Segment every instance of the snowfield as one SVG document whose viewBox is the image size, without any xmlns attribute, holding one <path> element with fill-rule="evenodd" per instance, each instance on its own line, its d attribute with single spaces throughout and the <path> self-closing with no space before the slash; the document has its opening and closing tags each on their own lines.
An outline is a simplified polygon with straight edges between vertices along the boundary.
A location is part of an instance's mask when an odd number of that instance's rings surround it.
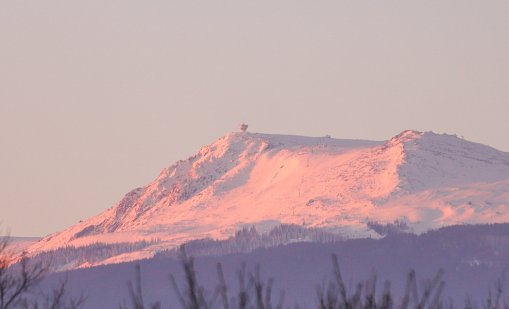
<svg viewBox="0 0 509 309">
<path fill-rule="evenodd" d="M 389 140 L 381 142 L 337 139 L 326 137 L 307 137 L 250 133 L 231 133 L 204 147 L 195 155 L 164 169 L 154 181 L 145 187 L 132 190 L 117 204 L 100 214 L 65 230 L 46 237 L 29 248 L 32 255 L 69 246 L 78 247 L 100 243 L 107 244 L 146 241 L 151 243 L 142 249 L 107 258 L 94 265 L 131 261 L 149 257 L 162 250 L 174 247 L 185 242 L 203 238 L 226 239 L 245 226 L 255 226 L 260 231 L 266 231 L 281 224 L 290 224 L 323 228 L 348 238 L 381 237 L 367 226 L 367 222 L 391 223 L 395 221 L 404 222 L 414 232 L 421 233 L 430 229 L 456 224 L 509 222 L 509 154 L 486 146 L 461 139 L 455 136 L 428 132 L 405 131 Z"/>
</svg>

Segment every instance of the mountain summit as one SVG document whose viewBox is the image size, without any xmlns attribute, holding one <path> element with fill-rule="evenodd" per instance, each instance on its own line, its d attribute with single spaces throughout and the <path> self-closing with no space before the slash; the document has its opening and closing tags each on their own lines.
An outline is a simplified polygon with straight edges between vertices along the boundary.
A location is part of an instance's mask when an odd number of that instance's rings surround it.
<svg viewBox="0 0 509 309">
<path fill-rule="evenodd" d="M 176 246 L 190 240 L 205 238 L 224 239 L 245 226 L 255 226 L 261 231 L 282 224 L 295 224 L 310 227 L 321 227 L 348 237 L 376 236 L 369 223 L 388 224 L 400 221 L 417 233 L 433 228 L 462 223 L 509 222 L 509 154 L 483 145 L 466 141 L 455 136 L 428 132 L 405 131 L 387 141 L 344 140 L 327 137 L 308 137 L 240 132 L 227 134 L 208 146 L 202 147 L 196 155 L 165 168 L 155 180 L 145 187 L 132 190 L 123 199 L 105 212 L 58 233 L 48 236 L 30 248 L 32 254 L 68 246 L 81 246 L 99 243 L 150 241 L 155 243 L 136 255 L 117 257 L 115 262 L 151 256 L 157 251 Z"/>
</svg>

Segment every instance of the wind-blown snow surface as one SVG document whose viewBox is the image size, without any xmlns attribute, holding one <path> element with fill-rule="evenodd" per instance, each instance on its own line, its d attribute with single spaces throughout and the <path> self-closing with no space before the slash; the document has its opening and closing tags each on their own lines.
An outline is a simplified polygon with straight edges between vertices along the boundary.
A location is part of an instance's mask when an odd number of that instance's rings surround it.
<svg viewBox="0 0 509 309">
<path fill-rule="evenodd" d="M 404 221 L 417 233 L 433 228 L 461 223 L 488 223 L 509 221 L 509 154 L 449 135 L 406 131 L 385 142 L 379 142 L 247 133 L 232 133 L 201 149 L 198 154 L 164 169 L 154 182 L 145 187 L 132 190 L 116 205 L 99 215 L 61 232 L 48 236 L 30 248 L 32 254 L 65 246 L 80 246 L 99 243 L 150 241 L 151 245 L 142 250 L 114 257 L 97 264 L 128 261 L 152 256 L 157 251 L 176 246 L 190 240 L 204 238 L 224 239 L 243 227 L 254 225 L 261 231 L 282 223 L 326 228 L 351 238 L 375 235 L 365 225 L 370 221 L 386 223 L 396 220 Z"/>
</svg>

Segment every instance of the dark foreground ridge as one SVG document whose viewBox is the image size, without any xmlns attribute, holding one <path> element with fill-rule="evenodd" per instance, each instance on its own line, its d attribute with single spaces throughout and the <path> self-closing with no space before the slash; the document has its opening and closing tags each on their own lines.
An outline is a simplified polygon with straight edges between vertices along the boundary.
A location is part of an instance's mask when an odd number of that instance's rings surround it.
<svg viewBox="0 0 509 309">
<path fill-rule="evenodd" d="M 256 249 L 252 252 L 232 251 L 232 244 L 256 242 L 261 236 L 251 229 L 238 234 L 239 239 L 216 243 L 210 241 L 191 245 L 186 253 L 193 255 L 214 252 L 215 256 L 198 256 L 193 259 L 182 253 L 176 259 L 173 252 L 136 263 L 125 263 L 50 274 L 41 261 L 29 261 L 10 268 L 4 262 L 0 272 L 0 289 L 3 299 L 8 299 L 21 284 L 19 280 L 38 273 L 33 271 L 41 270 L 40 275 L 29 277 L 29 287 L 19 293 L 18 299 L 38 302 L 38 308 L 118 308 L 119 304 L 126 308 L 152 308 L 150 305 L 159 303 L 160 308 L 226 308 L 285 308 L 298 306 L 302 308 L 438 308 L 446 306 L 474 308 L 506 308 L 504 294 L 504 272 L 509 262 L 509 224 L 486 225 L 447 227 L 420 235 L 407 234 L 402 228 L 380 240 L 364 239 L 318 243 L 309 241 Z M 0 308 L 24 308 L 18 302 L 16 306 L 9 305 Z M 60 303 L 59 307 L 49 306 L 56 298 Z M 220 255 L 218 248 L 227 248 L 227 254 Z M 331 255 L 335 256 L 331 265 Z M 281 229 L 277 235 L 284 234 Z M 171 273 L 173 281 L 168 280 Z"/>
</svg>

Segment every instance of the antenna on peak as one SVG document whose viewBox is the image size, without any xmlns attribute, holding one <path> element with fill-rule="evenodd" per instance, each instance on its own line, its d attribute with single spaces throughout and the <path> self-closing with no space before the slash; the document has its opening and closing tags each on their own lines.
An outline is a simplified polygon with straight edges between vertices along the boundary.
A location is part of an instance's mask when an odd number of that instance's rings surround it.
<svg viewBox="0 0 509 309">
<path fill-rule="evenodd" d="M 244 123 L 243 122 L 240 126 L 240 130 L 244 133 L 247 131 L 248 127 L 248 125 Z"/>
</svg>

